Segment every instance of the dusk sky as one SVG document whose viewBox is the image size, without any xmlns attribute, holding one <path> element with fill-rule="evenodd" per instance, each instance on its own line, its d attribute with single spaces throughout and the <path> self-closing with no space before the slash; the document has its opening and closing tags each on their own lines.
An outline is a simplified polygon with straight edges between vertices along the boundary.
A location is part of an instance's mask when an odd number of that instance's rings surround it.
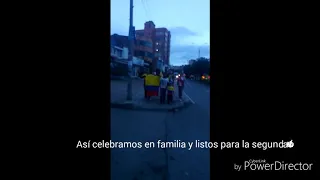
<svg viewBox="0 0 320 180">
<path fill-rule="evenodd" d="M 209 58 L 210 56 L 209 46 L 210 40 L 210 0 L 134 0 L 133 24 L 137 30 L 143 29 L 145 21 L 153 21 L 157 28 L 164 27 L 171 31 L 171 48 L 170 63 L 173 65 L 180 65 L 187 64 L 189 59 L 196 59 L 198 56 L 198 51 L 200 47 L 200 56 Z M 129 23 L 129 0 L 111 0 L 111 34 L 128 35 Z"/>
</svg>

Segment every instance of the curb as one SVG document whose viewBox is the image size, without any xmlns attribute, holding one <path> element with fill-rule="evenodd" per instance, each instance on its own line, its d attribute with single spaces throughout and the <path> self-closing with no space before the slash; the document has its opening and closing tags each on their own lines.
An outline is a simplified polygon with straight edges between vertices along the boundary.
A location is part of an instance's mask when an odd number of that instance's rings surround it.
<svg viewBox="0 0 320 180">
<path fill-rule="evenodd" d="M 130 102 L 119 103 L 111 102 L 110 104 L 111 108 L 127 109 L 134 109 L 135 106 L 134 103 Z"/>
<path fill-rule="evenodd" d="M 180 103 L 172 107 L 167 107 L 151 108 L 143 107 L 132 102 L 127 102 L 121 103 L 111 102 L 110 107 L 113 108 L 124 109 L 131 110 L 148 111 L 154 111 L 175 112 L 183 109 L 188 107 L 193 104 L 189 101 L 185 101 L 185 102 Z"/>
<path fill-rule="evenodd" d="M 111 75 L 110 80 L 127 80 L 127 77 L 123 76 L 112 76 Z"/>
<path fill-rule="evenodd" d="M 111 75 L 110 80 L 127 80 L 130 78 L 127 76 L 112 76 Z M 131 77 L 131 79 L 142 79 L 139 77 Z"/>
</svg>

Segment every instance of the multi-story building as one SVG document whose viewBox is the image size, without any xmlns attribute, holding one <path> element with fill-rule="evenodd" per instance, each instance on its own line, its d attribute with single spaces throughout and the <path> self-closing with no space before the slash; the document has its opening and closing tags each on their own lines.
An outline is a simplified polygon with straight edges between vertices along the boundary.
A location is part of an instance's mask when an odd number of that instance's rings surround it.
<svg viewBox="0 0 320 180">
<path fill-rule="evenodd" d="M 136 42 L 135 55 L 139 57 L 141 57 L 147 60 L 145 60 L 153 71 L 158 68 L 159 69 L 163 69 L 163 67 L 165 67 L 169 65 L 170 61 L 170 44 L 171 36 L 170 31 L 169 31 L 165 28 L 156 28 L 155 24 L 151 21 L 149 21 L 145 23 L 144 28 L 143 30 L 136 30 Z"/>
<path fill-rule="evenodd" d="M 169 31 L 165 28 L 156 28 L 155 48 L 155 57 L 162 60 L 165 66 L 170 64 L 170 47 L 171 35 L 170 31 Z"/>
<path fill-rule="evenodd" d="M 111 56 L 112 58 L 121 59 L 128 59 L 128 36 L 124 36 L 116 34 L 112 34 L 114 35 L 111 35 L 111 41 L 110 48 Z"/>
<path fill-rule="evenodd" d="M 111 60 L 110 64 L 113 71 L 118 71 L 120 71 L 116 69 L 122 69 L 122 75 L 127 74 L 128 64 L 128 49 L 129 41 L 128 36 L 124 36 L 116 34 L 115 34 L 111 36 L 111 42 L 110 46 L 111 50 Z M 133 65 L 132 70 L 132 75 L 134 76 L 138 76 L 138 72 L 144 67 L 144 60 L 141 58 L 137 57 L 133 57 L 132 60 Z M 118 73 L 119 76 L 119 72 Z"/>
<path fill-rule="evenodd" d="M 150 71 L 148 72 L 154 71 L 157 67 L 157 61 L 155 58 L 154 54 L 155 48 L 154 44 L 155 32 L 155 24 L 151 21 L 149 21 L 145 23 L 144 28 L 143 30 L 136 30 L 136 36 L 135 47 L 134 51 L 135 56 L 139 57 L 145 60 L 145 70 Z"/>
<path fill-rule="evenodd" d="M 137 36 L 136 39 L 134 50 L 134 56 L 138 57 L 139 58 L 144 60 L 145 71 L 150 72 L 150 70 L 151 70 L 154 57 L 153 52 L 153 44 L 151 39 L 143 36 Z"/>
</svg>

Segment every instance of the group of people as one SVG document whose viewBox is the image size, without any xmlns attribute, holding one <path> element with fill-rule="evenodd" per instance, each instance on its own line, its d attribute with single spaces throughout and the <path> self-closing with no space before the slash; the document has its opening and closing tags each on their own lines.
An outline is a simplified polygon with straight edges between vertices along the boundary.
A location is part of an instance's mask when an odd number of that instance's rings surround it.
<svg viewBox="0 0 320 180">
<path fill-rule="evenodd" d="M 166 95 L 167 97 L 167 102 L 168 104 L 172 103 L 173 99 L 174 91 L 174 78 L 171 76 L 165 73 L 160 79 L 160 103 L 163 104 L 165 103 Z"/>
<path fill-rule="evenodd" d="M 173 102 L 174 90 L 175 92 L 174 88 L 175 78 L 172 72 L 169 71 L 168 73 L 154 73 L 150 76 L 158 76 L 160 80 L 159 82 L 160 96 L 160 102 L 161 104 L 165 104 L 167 98 L 167 103 L 170 104 Z M 179 76 L 177 79 L 178 93 L 180 101 L 182 101 L 182 96 L 184 85 L 185 80 L 183 76 Z M 146 74 L 144 74 L 140 77 L 145 79 L 144 82 L 145 97 L 146 99 L 150 99 L 150 91 L 149 93 L 146 87 L 148 87 L 150 90 L 150 86 L 146 85 L 146 79 L 148 75 Z M 152 95 L 157 96 L 158 96 L 158 90 L 156 90 L 156 93 L 152 93 Z"/>
</svg>

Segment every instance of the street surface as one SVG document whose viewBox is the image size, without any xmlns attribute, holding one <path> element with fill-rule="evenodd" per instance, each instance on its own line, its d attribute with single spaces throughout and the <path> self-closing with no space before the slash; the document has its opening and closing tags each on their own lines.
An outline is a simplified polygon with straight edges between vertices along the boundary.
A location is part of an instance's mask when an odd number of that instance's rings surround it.
<svg viewBox="0 0 320 180">
<path fill-rule="evenodd" d="M 180 140 L 186 142 L 195 142 L 195 140 L 206 141 L 210 141 L 210 86 L 189 80 L 187 80 L 185 86 L 184 93 L 184 98 L 189 98 L 194 104 L 187 108 L 177 112 L 164 112 L 138 111 L 118 109 L 111 109 L 111 135 L 112 141 L 131 142 L 147 142 L 145 141 L 157 142 L 157 140 L 168 141 Z M 190 150 L 178 148 L 161 149 L 155 148 L 149 149 L 143 148 L 141 149 L 111 149 L 111 171 L 113 180 L 121 179 L 136 180 L 143 180 L 147 179 L 154 180 L 162 179 L 178 180 L 182 179 L 187 180 L 203 180 L 210 179 L 210 149 L 198 149 L 194 148 Z"/>
</svg>

